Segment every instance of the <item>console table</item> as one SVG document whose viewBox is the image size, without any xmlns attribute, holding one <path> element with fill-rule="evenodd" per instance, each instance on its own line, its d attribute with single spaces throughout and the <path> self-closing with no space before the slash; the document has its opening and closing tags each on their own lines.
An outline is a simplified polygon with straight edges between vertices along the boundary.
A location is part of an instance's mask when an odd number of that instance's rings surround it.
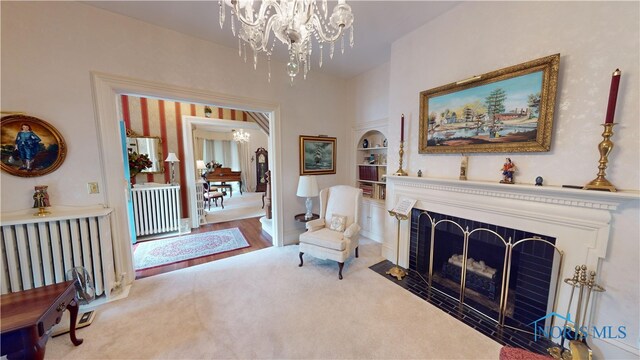
<svg viewBox="0 0 640 360">
<path fill-rule="evenodd" d="M 77 347 L 84 340 L 76 338 L 75 329 L 78 312 L 78 306 L 74 281 L 65 282 L 14 293 L 7 294 L 0 297 L 1 326 L 0 335 L 0 356 L 9 355 L 9 359 L 13 357 L 28 359 L 44 359 L 45 349 L 50 333 L 51 327 L 59 322 L 65 309 L 70 309 L 70 336 L 72 343 Z"/>
</svg>

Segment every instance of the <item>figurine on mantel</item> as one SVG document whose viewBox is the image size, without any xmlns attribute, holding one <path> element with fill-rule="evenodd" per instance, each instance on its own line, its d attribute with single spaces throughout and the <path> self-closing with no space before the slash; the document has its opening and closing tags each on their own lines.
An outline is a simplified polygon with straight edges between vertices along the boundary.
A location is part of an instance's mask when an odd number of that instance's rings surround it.
<svg viewBox="0 0 640 360">
<path fill-rule="evenodd" d="M 503 177 L 503 179 L 499 182 L 502 183 L 508 184 L 512 184 L 514 183 L 513 176 L 514 173 L 517 169 L 515 165 L 511 160 L 510 158 L 506 158 L 506 162 L 503 165 L 502 169 L 501 169 Z"/>
<path fill-rule="evenodd" d="M 460 171 L 459 180 L 467 180 L 467 176 L 468 160 L 468 156 L 463 155 L 461 160 Z"/>
</svg>

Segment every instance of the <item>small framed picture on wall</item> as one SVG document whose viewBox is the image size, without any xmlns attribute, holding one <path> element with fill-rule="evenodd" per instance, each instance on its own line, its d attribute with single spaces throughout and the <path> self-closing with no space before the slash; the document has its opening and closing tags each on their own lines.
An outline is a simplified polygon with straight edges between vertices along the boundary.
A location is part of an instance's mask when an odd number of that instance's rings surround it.
<svg viewBox="0 0 640 360">
<path fill-rule="evenodd" d="M 302 135 L 299 137 L 300 157 L 300 175 L 315 175 L 336 174 L 336 137 L 312 136 Z"/>
</svg>

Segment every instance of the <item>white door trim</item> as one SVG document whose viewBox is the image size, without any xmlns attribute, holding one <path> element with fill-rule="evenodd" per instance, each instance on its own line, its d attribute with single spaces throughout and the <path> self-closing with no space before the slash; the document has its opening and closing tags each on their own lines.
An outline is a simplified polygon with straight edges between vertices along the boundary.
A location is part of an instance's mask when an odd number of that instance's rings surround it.
<svg viewBox="0 0 640 360">
<path fill-rule="evenodd" d="M 118 109 L 119 95 L 130 94 L 169 99 L 176 101 L 207 103 L 244 110 L 265 112 L 270 114 L 269 130 L 270 128 L 269 147 L 274 151 L 270 155 L 272 178 L 272 201 L 274 205 L 273 222 L 273 242 L 275 246 L 283 246 L 283 228 L 281 176 L 280 125 L 280 104 L 255 99 L 165 84 L 98 72 L 91 72 L 91 77 L 98 144 L 100 152 L 101 179 L 105 206 L 113 208 L 113 247 L 117 280 L 123 276 L 125 284 L 130 284 L 134 279 L 129 229 L 127 225 L 126 200 L 129 195 L 126 180 L 124 176 L 124 160 L 120 152 L 121 146 L 118 125 L 119 120 Z"/>
</svg>

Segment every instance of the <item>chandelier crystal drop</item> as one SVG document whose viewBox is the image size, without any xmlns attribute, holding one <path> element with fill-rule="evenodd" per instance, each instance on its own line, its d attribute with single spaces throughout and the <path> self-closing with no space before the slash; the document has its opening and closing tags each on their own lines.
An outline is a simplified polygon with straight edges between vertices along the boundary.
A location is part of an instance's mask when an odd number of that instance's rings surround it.
<svg viewBox="0 0 640 360">
<path fill-rule="evenodd" d="M 233 138 L 234 141 L 240 143 L 244 143 L 249 142 L 250 138 L 250 133 L 244 132 L 243 129 L 239 129 L 241 130 L 232 130 Z"/>
<path fill-rule="evenodd" d="M 239 54 L 246 59 L 248 51 L 244 45 L 249 44 L 253 52 L 254 69 L 257 67 L 258 54 L 264 52 L 269 60 L 272 55 L 276 39 L 288 46 L 289 58 L 286 68 L 292 84 L 301 68 L 305 78 L 311 67 L 310 62 L 313 46 L 312 39 L 315 38 L 320 50 L 319 66 L 322 67 L 323 43 L 330 43 L 330 58 L 333 58 L 335 40 L 341 39 L 341 50 L 344 54 L 344 33 L 350 28 L 349 44 L 352 48 L 354 44 L 353 27 L 354 17 L 350 7 L 345 0 L 338 0 L 331 13 L 328 13 L 327 0 L 219 0 L 220 9 L 219 20 L 221 29 L 224 25 L 227 6 L 231 8 L 231 26 L 233 34 L 243 41 L 239 46 Z M 267 73 L 269 81 L 271 77 L 270 65 Z M 237 30 L 234 18 L 238 19 L 239 26 Z"/>
</svg>

